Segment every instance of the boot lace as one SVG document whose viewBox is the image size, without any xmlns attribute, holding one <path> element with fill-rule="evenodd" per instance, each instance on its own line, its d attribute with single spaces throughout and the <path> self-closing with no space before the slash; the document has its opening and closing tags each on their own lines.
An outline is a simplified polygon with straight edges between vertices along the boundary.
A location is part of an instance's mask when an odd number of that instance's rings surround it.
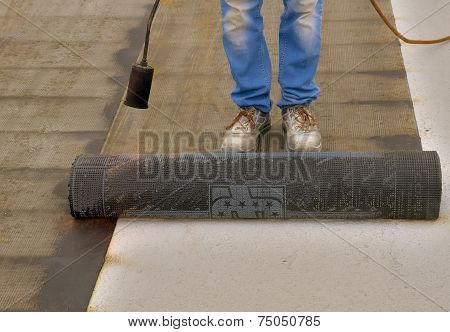
<svg viewBox="0 0 450 332">
<path fill-rule="evenodd" d="M 300 106 L 296 106 L 289 109 L 288 110 L 293 116 L 297 124 L 301 130 L 309 130 L 310 128 L 315 126 L 317 122 L 315 118 L 311 113 L 307 106 L 302 105 Z"/>
<path fill-rule="evenodd" d="M 255 108 L 251 107 L 242 107 L 239 113 L 234 119 L 230 125 L 226 127 L 226 131 L 232 128 L 236 123 L 240 122 L 242 118 L 245 118 L 250 125 L 251 128 L 254 129 L 256 128 L 256 124 L 254 120 L 254 116 L 256 112 Z"/>
</svg>

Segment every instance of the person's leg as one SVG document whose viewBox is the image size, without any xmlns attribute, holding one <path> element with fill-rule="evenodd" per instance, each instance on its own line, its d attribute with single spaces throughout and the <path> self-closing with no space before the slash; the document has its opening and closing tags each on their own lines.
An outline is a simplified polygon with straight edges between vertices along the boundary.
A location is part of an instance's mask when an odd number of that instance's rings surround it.
<svg viewBox="0 0 450 332">
<path fill-rule="evenodd" d="M 283 0 L 285 8 L 284 12 L 281 17 L 279 44 L 279 82 L 282 89 L 282 97 L 278 105 L 282 107 L 290 105 L 303 105 L 308 104 L 316 99 L 319 94 L 320 90 L 314 81 L 314 77 L 317 70 L 320 54 L 321 43 L 322 11 L 323 5 L 322 0 Z"/>
<path fill-rule="evenodd" d="M 259 110 L 266 113 L 270 111 L 272 104 L 270 97 L 270 92 L 272 72 L 269 54 L 263 32 L 263 19 L 260 12 L 263 0 L 221 0 L 223 44 L 230 66 L 232 75 L 236 83 L 236 85 L 231 95 L 232 99 L 239 107 L 254 106 Z"/>
</svg>

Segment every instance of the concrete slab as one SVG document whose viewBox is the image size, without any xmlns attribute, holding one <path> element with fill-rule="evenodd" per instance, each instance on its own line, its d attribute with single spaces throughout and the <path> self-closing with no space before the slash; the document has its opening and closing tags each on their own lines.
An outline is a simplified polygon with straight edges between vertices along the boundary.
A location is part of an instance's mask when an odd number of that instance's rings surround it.
<svg viewBox="0 0 450 332">
<path fill-rule="evenodd" d="M 121 220 L 118 225 L 89 307 L 93 311 L 113 310 L 140 311 L 292 311 L 411 310 L 441 310 L 435 304 L 387 270 L 381 267 L 338 236 L 334 232 L 353 241 L 363 232 L 365 241 L 355 242 L 371 255 L 397 273 L 401 273 L 404 256 L 400 254 L 409 244 L 419 242 L 418 230 L 411 225 L 406 229 L 397 223 L 369 224 L 358 225 L 352 235 L 341 231 L 349 226 L 315 222 L 223 222 L 143 221 Z M 415 275 L 426 275 L 416 256 L 409 267 Z M 400 228 L 403 240 L 398 242 Z M 433 287 L 442 287 L 442 280 Z M 397 229 L 396 235 L 392 235 L 392 229 Z M 384 237 L 383 232 L 391 233 Z"/>
<path fill-rule="evenodd" d="M 428 48 L 418 46 L 402 47 L 419 124 L 427 149 L 436 149 L 443 155 L 445 188 L 442 216 L 437 222 L 373 221 L 330 221 L 315 220 L 296 222 L 211 222 L 120 219 L 89 306 L 92 311 L 375 311 L 440 311 L 450 309 L 450 245 L 447 239 L 450 228 L 448 191 L 448 143 L 450 139 L 447 129 L 449 97 L 447 75 L 443 75 L 442 68 L 449 68 L 448 45 Z M 394 58 L 350 47 L 347 59 L 342 51 L 339 58 L 332 56 L 331 39 L 341 44 L 366 43 L 391 43 L 393 37 L 376 17 L 368 2 L 354 1 L 328 2 L 325 50 L 321 66 L 328 66 L 331 60 L 336 71 L 343 73 L 366 57 L 367 61 L 324 94 L 318 105 L 322 129 L 328 135 L 326 149 L 365 149 L 369 150 L 420 149 L 420 139 L 411 144 L 404 141 L 405 137 L 418 137 L 409 93 L 407 85 L 399 86 L 403 74 Z M 207 48 L 206 57 L 216 57 L 215 68 L 210 68 L 197 52 L 154 54 L 154 63 L 165 71 L 156 80 L 152 102 L 165 116 L 156 111 L 144 113 L 121 106 L 103 151 L 107 153 L 134 152 L 139 150 L 139 130 L 155 130 L 155 123 L 171 134 L 186 127 L 190 130 L 220 129 L 228 120 L 224 115 L 232 107 L 227 98 L 231 83 L 227 74 L 220 75 L 226 66 L 212 20 L 201 22 L 212 46 Z M 436 0 L 425 3 L 418 1 L 392 0 L 400 28 L 404 31 L 403 19 L 406 24 L 416 22 L 446 1 Z M 191 65 L 192 72 L 211 69 L 211 83 L 200 90 L 194 79 L 177 83 L 173 78 L 167 78 L 167 72 L 188 70 L 182 66 L 165 67 L 164 61 Z M 276 2 L 266 3 L 267 36 L 273 45 L 276 18 L 281 6 Z M 448 10 L 435 16 L 441 25 L 430 24 L 426 30 L 428 37 L 448 33 Z M 341 26 L 329 18 L 336 16 L 336 20 L 348 19 L 348 12 L 358 17 L 343 29 L 334 31 L 341 37 L 330 39 L 332 28 Z M 195 23 L 187 21 L 201 10 L 196 5 L 182 21 L 188 30 Z M 363 111 L 375 128 L 362 128 L 364 122 L 357 122 Z M 395 48 L 398 60 L 400 51 L 398 42 L 392 42 L 387 48 Z M 193 90 L 197 94 L 198 102 L 187 103 Z M 383 8 L 389 13 L 390 1 L 382 1 Z M 337 135 L 339 126 L 344 126 L 346 135 Z M 363 129 L 368 130 L 373 137 L 363 136 Z M 208 15 L 219 15 L 211 8 Z M 174 123 L 165 117 L 176 119 L 183 119 Z M 189 61 L 177 60 L 190 55 Z M 392 127 L 390 120 L 400 124 Z M 431 52 L 434 61 L 428 61 Z M 375 74 L 377 66 L 382 72 Z"/>
</svg>

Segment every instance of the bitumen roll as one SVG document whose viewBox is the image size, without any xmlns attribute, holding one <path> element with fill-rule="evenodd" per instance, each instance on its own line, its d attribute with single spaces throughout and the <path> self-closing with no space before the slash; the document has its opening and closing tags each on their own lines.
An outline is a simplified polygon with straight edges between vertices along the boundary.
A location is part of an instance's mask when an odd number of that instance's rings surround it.
<svg viewBox="0 0 450 332">
<path fill-rule="evenodd" d="M 439 215 L 442 188 L 441 169 L 437 152 L 417 151 L 399 152 L 321 152 L 296 153 L 288 152 L 233 154 L 229 153 L 166 155 L 151 155 L 79 156 L 74 162 L 70 176 L 69 197 L 71 212 L 75 218 L 98 218 L 137 217 L 230 219 L 287 219 L 304 218 L 349 219 L 436 219 Z"/>
</svg>

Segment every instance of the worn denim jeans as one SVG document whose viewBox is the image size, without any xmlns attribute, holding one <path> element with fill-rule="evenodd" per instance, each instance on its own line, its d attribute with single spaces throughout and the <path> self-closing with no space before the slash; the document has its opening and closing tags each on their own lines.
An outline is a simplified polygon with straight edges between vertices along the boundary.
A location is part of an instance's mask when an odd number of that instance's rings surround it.
<svg viewBox="0 0 450 332">
<path fill-rule="evenodd" d="M 230 64 L 231 72 L 236 84 L 231 96 L 233 100 L 239 107 L 248 106 L 254 106 L 264 112 L 269 112 L 272 107 L 270 92 L 272 73 L 271 61 L 263 32 L 264 26 L 261 8 L 264 0 L 221 0 L 223 44 Z M 317 98 L 320 90 L 314 80 L 319 61 L 321 44 L 322 10 L 323 5 L 322 0 L 283 0 L 285 9 L 281 16 L 281 20 L 279 32 L 279 76 L 278 81 L 282 89 L 282 97 L 278 104 L 280 107 L 297 104 L 308 104 Z"/>
</svg>

